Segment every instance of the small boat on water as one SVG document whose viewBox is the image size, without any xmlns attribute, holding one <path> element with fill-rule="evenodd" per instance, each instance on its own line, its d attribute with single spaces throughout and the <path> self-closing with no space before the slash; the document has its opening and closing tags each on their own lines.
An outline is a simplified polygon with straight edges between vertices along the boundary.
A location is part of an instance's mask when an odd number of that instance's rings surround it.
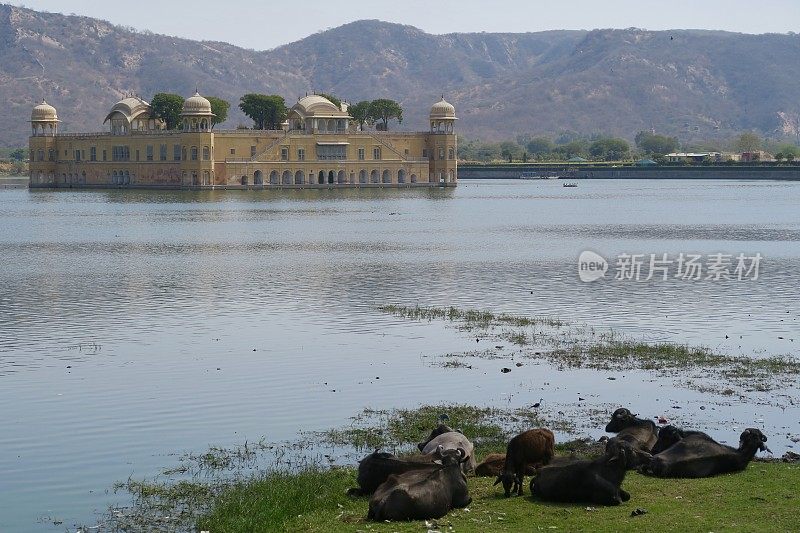
<svg viewBox="0 0 800 533">
<path fill-rule="evenodd" d="M 577 183 L 573 182 L 569 182 L 567 183 L 563 183 L 563 187 L 577 187 L 578 185 Z"/>
</svg>

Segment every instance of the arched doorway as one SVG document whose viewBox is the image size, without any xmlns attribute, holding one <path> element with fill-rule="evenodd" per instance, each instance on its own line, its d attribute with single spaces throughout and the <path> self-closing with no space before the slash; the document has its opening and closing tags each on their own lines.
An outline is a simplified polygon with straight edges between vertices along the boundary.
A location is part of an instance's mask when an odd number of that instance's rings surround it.
<svg viewBox="0 0 800 533">
<path fill-rule="evenodd" d="M 391 174 L 389 170 L 388 169 L 383 171 L 382 178 L 382 183 L 387 184 L 387 183 L 391 183 Z"/>
<path fill-rule="evenodd" d="M 263 172 L 260 170 L 256 170 L 254 174 L 254 182 L 252 182 L 256 185 L 263 185 Z M 243 177 L 244 182 L 242 183 L 247 186 L 247 180 Z"/>
<path fill-rule="evenodd" d="M 410 182 L 413 183 L 417 183 L 417 178 L 416 174 L 412 174 L 410 178 Z"/>
<path fill-rule="evenodd" d="M 377 169 L 373 169 L 370 174 L 370 182 L 373 183 L 379 183 L 380 177 L 379 171 Z"/>
<path fill-rule="evenodd" d="M 298 170 L 295 174 L 294 179 L 294 183 L 298 185 L 303 184 L 304 182 L 303 170 Z"/>
<path fill-rule="evenodd" d="M 282 184 L 285 185 L 291 185 L 292 183 L 292 175 L 291 171 L 287 170 L 286 169 L 283 173 L 282 178 Z"/>
<path fill-rule="evenodd" d="M 318 184 L 324 184 L 325 180 L 325 172 L 321 170 L 320 169 L 318 176 Z"/>
<path fill-rule="evenodd" d="M 367 174 L 366 170 L 361 169 L 359 173 L 359 183 L 364 184 L 368 183 L 367 182 Z"/>
<path fill-rule="evenodd" d="M 340 170 L 338 173 L 337 178 L 337 183 L 340 184 L 345 184 L 346 182 L 346 174 L 344 170 Z"/>
<path fill-rule="evenodd" d="M 272 185 L 276 185 L 279 183 L 278 180 L 279 178 L 278 173 L 276 170 L 272 170 L 270 174 L 270 184 Z"/>
<path fill-rule="evenodd" d="M 328 174 L 328 184 L 333 184 L 335 181 L 335 173 L 332 169 Z"/>
<path fill-rule="evenodd" d="M 406 173 L 404 169 L 400 169 L 398 172 L 397 176 L 397 180 L 398 184 L 403 184 L 405 183 Z"/>
</svg>

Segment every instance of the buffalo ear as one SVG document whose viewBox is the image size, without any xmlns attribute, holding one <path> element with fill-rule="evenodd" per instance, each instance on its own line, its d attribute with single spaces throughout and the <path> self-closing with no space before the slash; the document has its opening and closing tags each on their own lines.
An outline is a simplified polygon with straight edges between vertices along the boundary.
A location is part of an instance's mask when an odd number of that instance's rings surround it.
<svg viewBox="0 0 800 533">
<path fill-rule="evenodd" d="M 438 465 L 442 465 L 443 464 L 441 459 L 436 459 L 438 460 L 434 460 L 433 463 Z"/>
<path fill-rule="evenodd" d="M 762 434 L 761 438 L 762 442 L 767 442 L 767 438 L 766 436 Z"/>
<path fill-rule="evenodd" d="M 498 475 L 498 476 L 493 485 L 494 486 L 498 485 L 502 480 L 503 479 L 502 475 Z"/>
</svg>

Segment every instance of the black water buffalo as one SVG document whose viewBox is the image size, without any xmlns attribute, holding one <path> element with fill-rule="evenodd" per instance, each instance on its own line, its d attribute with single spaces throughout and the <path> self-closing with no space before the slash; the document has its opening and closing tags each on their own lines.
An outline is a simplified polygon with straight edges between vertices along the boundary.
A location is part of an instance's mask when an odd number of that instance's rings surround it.
<svg viewBox="0 0 800 533">
<path fill-rule="evenodd" d="M 656 442 L 658 434 L 658 430 L 656 425 L 652 420 L 638 418 L 626 408 L 620 408 L 615 410 L 610 421 L 605 427 L 605 431 L 611 433 L 617 433 L 617 438 L 628 442 L 635 448 L 648 452 L 650 452 Z"/>
<path fill-rule="evenodd" d="M 459 431 L 453 430 L 444 424 L 440 424 L 437 428 L 433 430 L 427 440 L 418 444 L 418 448 L 422 453 L 427 455 L 435 452 L 440 445 L 446 450 L 462 448 L 467 455 L 467 460 L 462 466 L 464 472 L 474 472 L 476 465 L 476 461 L 474 457 L 474 445 Z"/>
<path fill-rule="evenodd" d="M 639 463 L 640 454 L 644 454 L 645 459 L 649 459 L 649 455 L 633 448 L 626 440 L 610 439 L 606 446 L 605 454 L 593 460 L 580 460 L 562 464 L 543 467 L 530 483 L 531 494 L 543 500 L 561 502 L 574 502 L 593 503 L 603 505 L 617 505 L 630 499 L 630 494 L 620 487 L 628 469 L 636 467 Z"/>
<path fill-rule="evenodd" d="M 393 474 L 400 474 L 413 470 L 439 468 L 433 461 L 441 459 L 441 449 L 437 449 L 433 454 L 401 459 L 389 453 L 376 451 L 362 459 L 359 463 L 357 479 L 359 487 L 349 489 L 348 495 L 355 496 L 370 495 Z"/>
<path fill-rule="evenodd" d="M 461 465 L 468 457 L 464 449 L 442 450 L 440 463 L 433 469 L 412 470 L 399 475 L 392 475 L 376 490 L 369 503 L 368 519 L 379 521 L 388 520 L 396 521 L 429 519 L 442 517 L 453 508 L 463 508 L 471 503 L 466 479 L 462 471 Z"/>
<path fill-rule="evenodd" d="M 660 477 L 683 478 L 696 478 L 709 477 L 724 473 L 742 471 L 753 458 L 757 451 L 769 451 L 765 444 L 767 438 L 759 429 L 749 428 L 743 431 L 740 437 L 739 448 L 734 448 L 717 442 L 705 435 L 689 435 L 662 452 L 654 456 L 647 466 L 642 469 L 643 473 Z"/>
<path fill-rule="evenodd" d="M 650 452 L 654 455 L 660 453 L 669 448 L 681 440 L 689 436 L 696 436 L 704 438 L 708 440 L 713 441 L 711 437 L 704 433 L 699 431 L 683 430 L 671 425 L 669 425 L 660 429 L 657 440 Z"/>
</svg>

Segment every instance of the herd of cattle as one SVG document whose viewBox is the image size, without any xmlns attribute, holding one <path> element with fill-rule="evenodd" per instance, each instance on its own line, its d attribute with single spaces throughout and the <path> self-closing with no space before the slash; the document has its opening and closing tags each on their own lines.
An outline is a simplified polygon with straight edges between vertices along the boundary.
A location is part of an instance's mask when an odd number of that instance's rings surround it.
<svg viewBox="0 0 800 533">
<path fill-rule="evenodd" d="M 418 447 L 422 455 L 402 458 L 376 451 L 360 461 L 357 480 L 360 487 L 349 490 L 350 495 L 370 495 L 368 518 L 375 520 L 422 520 L 442 517 L 454 508 L 463 508 L 471 503 L 465 473 L 473 472 L 477 476 L 496 476 L 495 485 L 502 484 L 507 497 L 514 493 L 522 496 L 524 475 L 531 475 L 530 492 L 538 498 L 547 501 L 617 505 L 630 499 L 630 494 L 621 488 L 626 472 L 634 468 L 644 474 L 658 477 L 699 478 L 743 470 L 759 450 L 765 451 L 767 438 L 759 429 L 748 428 L 741 434 L 738 448 L 720 444 L 703 432 L 682 430 L 670 425 L 659 429 L 653 421 L 639 418 L 626 408 L 615 410 L 605 430 L 616 435 L 606 441 L 604 455 L 586 460 L 554 456 L 555 439 L 551 431 L 543 428 L 531 429 L 511 438 L 505 454 L 491 454 L 480 464 L 476 464 L 473 445 L 466 436 L 442 423 Z"/>
</svg>

